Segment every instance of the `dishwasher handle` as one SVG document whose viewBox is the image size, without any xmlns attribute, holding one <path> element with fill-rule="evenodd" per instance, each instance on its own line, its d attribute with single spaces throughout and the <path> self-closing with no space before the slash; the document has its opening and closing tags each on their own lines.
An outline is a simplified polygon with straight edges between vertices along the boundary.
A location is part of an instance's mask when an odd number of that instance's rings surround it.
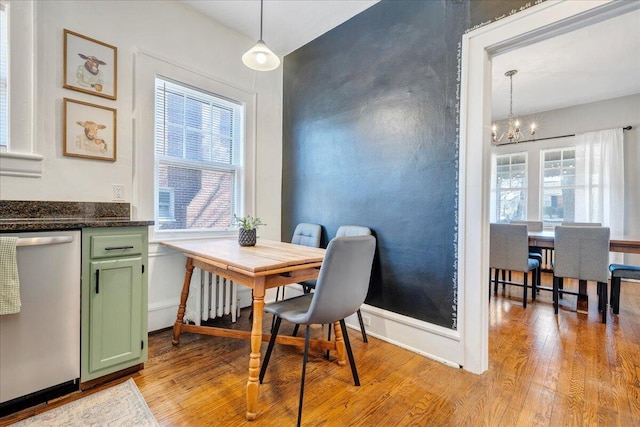
<svg viewBox="0 0 640 427">
<path fill-rule="evenodd" d="M 18 238 L 16 245 L 17 247 L 36 246 L 59 244 L 69 243 L 73 241 L 73 236 L 52 236 L 50 237 L 38 237 L 22 238 Z"/>
</svg>

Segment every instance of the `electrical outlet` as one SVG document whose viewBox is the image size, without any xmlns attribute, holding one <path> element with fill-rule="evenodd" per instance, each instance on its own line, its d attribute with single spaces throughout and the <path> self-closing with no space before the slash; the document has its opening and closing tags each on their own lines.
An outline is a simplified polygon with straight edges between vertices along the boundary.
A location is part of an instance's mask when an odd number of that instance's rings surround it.
<svg viewBox="0 0 640 427">
<path fill-rule="evenodd" d="M 366 326 L 370 326 L 371 322 L 371 318 L 367 316 L 363 316 L 363 324 Z"/>
<path fill-rule="evenodd" d="M 124 185 L 114 184 L 112 186 L 113 200 L 115 201 L 119 201 L 124 200 Z"/>
</svg>

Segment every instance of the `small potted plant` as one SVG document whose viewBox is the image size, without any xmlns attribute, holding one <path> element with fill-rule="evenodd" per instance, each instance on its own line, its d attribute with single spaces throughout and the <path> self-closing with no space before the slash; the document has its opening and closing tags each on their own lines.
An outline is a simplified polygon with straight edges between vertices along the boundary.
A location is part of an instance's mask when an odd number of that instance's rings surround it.
<svg viewBox="0 0 640 427">
<path fill-rule="evenodd" d="M 238 241 L 241 246 L 255 246 L 256 242 L 257 232 L 257 227 L 262 225 L 266 225 L 259 218 L 248 215 L 243 217 L 239 217 L 234 214 L 234 220 L 238 223 L 239 227 L 239 232 Z"/>
</svg>

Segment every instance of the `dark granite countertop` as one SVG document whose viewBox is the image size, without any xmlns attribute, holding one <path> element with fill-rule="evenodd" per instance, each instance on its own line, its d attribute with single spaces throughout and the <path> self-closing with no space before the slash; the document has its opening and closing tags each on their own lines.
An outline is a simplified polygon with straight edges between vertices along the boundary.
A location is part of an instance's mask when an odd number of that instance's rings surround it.
<svg viewBox="0 0 640 427">
<path fill-rule="evenodd" d="M 35 219 L 37 220 L 5 221 L 0 219 L 0 232 L 16 232 L 39 231 L 51 231 L 88 228 L 111 227 L 122 227 L 145 226 L 153 225 L 155 221 L 139 221 L 118 219 L 114 220 L 98 220 L 94 219 L 76 220 L 46 220 Z"/>
<path fill-rule="evenodd" d="M 0 201 L 0 232 L 47 231 L 105 227 L 125 227 L 154 225 L 154 221 L 130 220 L 130 203 L 61 202 L 37 201 Z"/>
</svg>

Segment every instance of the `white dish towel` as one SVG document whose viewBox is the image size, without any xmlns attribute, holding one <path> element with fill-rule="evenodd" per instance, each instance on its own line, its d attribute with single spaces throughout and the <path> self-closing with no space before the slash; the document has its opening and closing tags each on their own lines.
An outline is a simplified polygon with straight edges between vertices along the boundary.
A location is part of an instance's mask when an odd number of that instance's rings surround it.
<svg viewBox="0 0 640 427">
<path fill-rule="evenodd" d="M 14 314 L 20 312 L 21 303 L 20 298 L 20 290 L 16 252 L 17 237 L 6 237 L 0 236 L 0 315 Z"/>
</svg>

